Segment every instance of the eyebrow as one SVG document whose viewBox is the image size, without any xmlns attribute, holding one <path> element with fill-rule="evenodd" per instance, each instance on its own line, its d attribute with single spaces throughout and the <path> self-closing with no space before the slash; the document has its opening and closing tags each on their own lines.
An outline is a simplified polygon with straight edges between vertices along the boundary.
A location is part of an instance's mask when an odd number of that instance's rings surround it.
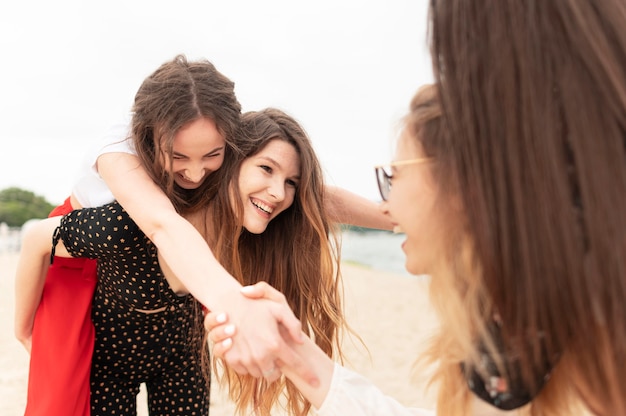
<svg viewBox="0 0 626 416">
<path fill-rule="evenodd" d="M 224 149 L 224 146 L 222 146 L 214 149 L 203 155 L 203 157 L 206 156 L 210 156 Z M 174 151 L 173 150 L 172 155 L 177 156 L 187 157 L 188 156 L 184 154 L 179 152 Z"/>
</svg>

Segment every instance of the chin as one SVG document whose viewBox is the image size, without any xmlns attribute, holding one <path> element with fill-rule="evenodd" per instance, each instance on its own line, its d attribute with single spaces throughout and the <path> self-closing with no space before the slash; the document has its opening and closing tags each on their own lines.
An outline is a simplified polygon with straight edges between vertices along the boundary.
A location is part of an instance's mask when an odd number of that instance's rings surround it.
<svg viewBox="0 0 626 416">
<path fill-rule="evenodd" d="M 267 229 L 267 225 L 263 225 L 256 224 L 252 225 L 244 225 L 245 229 L 252 234 L 257 234 L 255 235 L 261 234 Z"/>
<path fill-rule="evenodd" d="M 194 185 L 186 183 L 184 183 L 176 182 L 176 183 L 178 186 L 179 187 L 186 190 L 194 190 L 199 188 L 200 184 Z"/>
<path fill-rule="evenodd" d="M 409 273 L 413 275 L 417 275 L 424 274 L 424 268 L 413 262 L 407 257 L 405 263 L 405 268 Z"/>
</svg>

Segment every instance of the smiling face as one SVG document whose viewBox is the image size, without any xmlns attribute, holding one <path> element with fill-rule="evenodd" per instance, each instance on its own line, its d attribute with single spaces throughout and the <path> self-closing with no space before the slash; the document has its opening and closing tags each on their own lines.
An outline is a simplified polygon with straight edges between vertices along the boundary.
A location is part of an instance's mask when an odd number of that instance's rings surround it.
<svg viewBox="0 0 626 416">
<path fill-rule="evenodd" d="M 169 162 L 165 164 L 167 171 L 172 174 L 176 184 L 185 189 L 195 189 L 199 187 L 207 176 L 220 168 L 224 160 L 225 140 L 223 136 L 218 130 L 214 121 L 207 118 L 199 118 L 186 125 L 177 132 L 174 139 L 172 151 L 173 164 L 170 171 Z"/>
<path fill-rule="evenodd" d="M 257 153 L 244 160 L 241 165 L 239 175 L 239 190 L 244 209 L 243 225 L 251 233 L 258 234 L 263 233 L 271 220 L 293 204 L 300 178 L 301 166 L 299 154 L 293 145 L 280 139 L 273 139 Z"/>
<path fill-rule="evenodd" d="M 433 266 L 441 253 L 444 228 L 443 218 L 437 206 L 438 200 L 438 188 L 432 176 L 430 163 L 415 163 L 396 166 L 392 167 L 392 186 L 388 197 L 388 201 L 381 203 L 381 208 L 391 219 L 397 231 L 405 233 L 407 238 L 402 245 L 406 258 L 405 267 L 411 274 L 428 274 L 432 271 Z M 405 130 L 398 142 L 395 161 L 418 159 L 426 157 L 423 151 L 421 144 Z"/>
</svg>

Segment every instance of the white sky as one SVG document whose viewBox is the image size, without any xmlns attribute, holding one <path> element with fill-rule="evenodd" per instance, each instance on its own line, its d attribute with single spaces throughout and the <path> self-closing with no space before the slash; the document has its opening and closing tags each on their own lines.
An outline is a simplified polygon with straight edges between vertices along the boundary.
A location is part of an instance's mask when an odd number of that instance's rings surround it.
<svg viewBox="0 0 626 416">
<path fill-rule="evenodd" d="M 0 190 L 14 185 L 35 192 L 56 204 L 68 196 L 89 141 L 101 136 L 110 126 L 121 121 L 132 105 L 133 97 L 142 80 L 164 62 L 183 52 L 191 59 L 206 58 L 236 83 L 236 92 L 245 112 L 271 106 L 283 109 L 300 121 L 311 137 L 329 182 L 373 199 L 379 199 L 372 167 L 391 158 L 397 123 L 418 87 L 433 80 L 426 38 L 428 0 L 331 0 L 311 1 L 283 0 L 213 1 L 116 0 L 101 2 L 74 0 L 17 1 L 0 4 Z"/>
</svg>

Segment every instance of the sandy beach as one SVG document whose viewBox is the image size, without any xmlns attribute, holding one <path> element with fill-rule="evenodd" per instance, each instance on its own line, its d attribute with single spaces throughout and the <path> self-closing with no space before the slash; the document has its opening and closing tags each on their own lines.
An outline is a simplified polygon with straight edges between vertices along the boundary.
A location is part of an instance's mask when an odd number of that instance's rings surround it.
<svg viewBox="0 0 626 416">
<path fill-rule="evenodd" d="M 344 263 L 342 267 L 344 283 L 346 318 L 353 329 L 361 338 L 365 347 L 353 337 L 344 338 L 343 346 L 347 361 L 345 366 L 355 369 L 370 379 L 386 393 L 407 405 L 432 407 L 433 392 L 426 392 L 424 388 L 425 374 L 415 374 L 410 364 L 424 345 L 436 324 L 427 296 L 427 281 L 423 278 L 396 275 L 351 264 Z M 13 333 L 14 297 L 14 272 L 17 262 L 18 254 L 5 252 L 0 254 L 0 414 L 4 416 L 18 416 L 23 414 L 25 404 L 28 367 L 28 355 L 22 346 L 15 339 Z M 226 397 L 225 393 L 214 383 L 211 399 L 211 416 L 233 416 L 234 405 Z M 144 405 L 145 398 L 139 395 L 140 415 L 145 416 L 147 412 Z M 283 414 L 277 410 L 276 415 Z"/>
</svg>

